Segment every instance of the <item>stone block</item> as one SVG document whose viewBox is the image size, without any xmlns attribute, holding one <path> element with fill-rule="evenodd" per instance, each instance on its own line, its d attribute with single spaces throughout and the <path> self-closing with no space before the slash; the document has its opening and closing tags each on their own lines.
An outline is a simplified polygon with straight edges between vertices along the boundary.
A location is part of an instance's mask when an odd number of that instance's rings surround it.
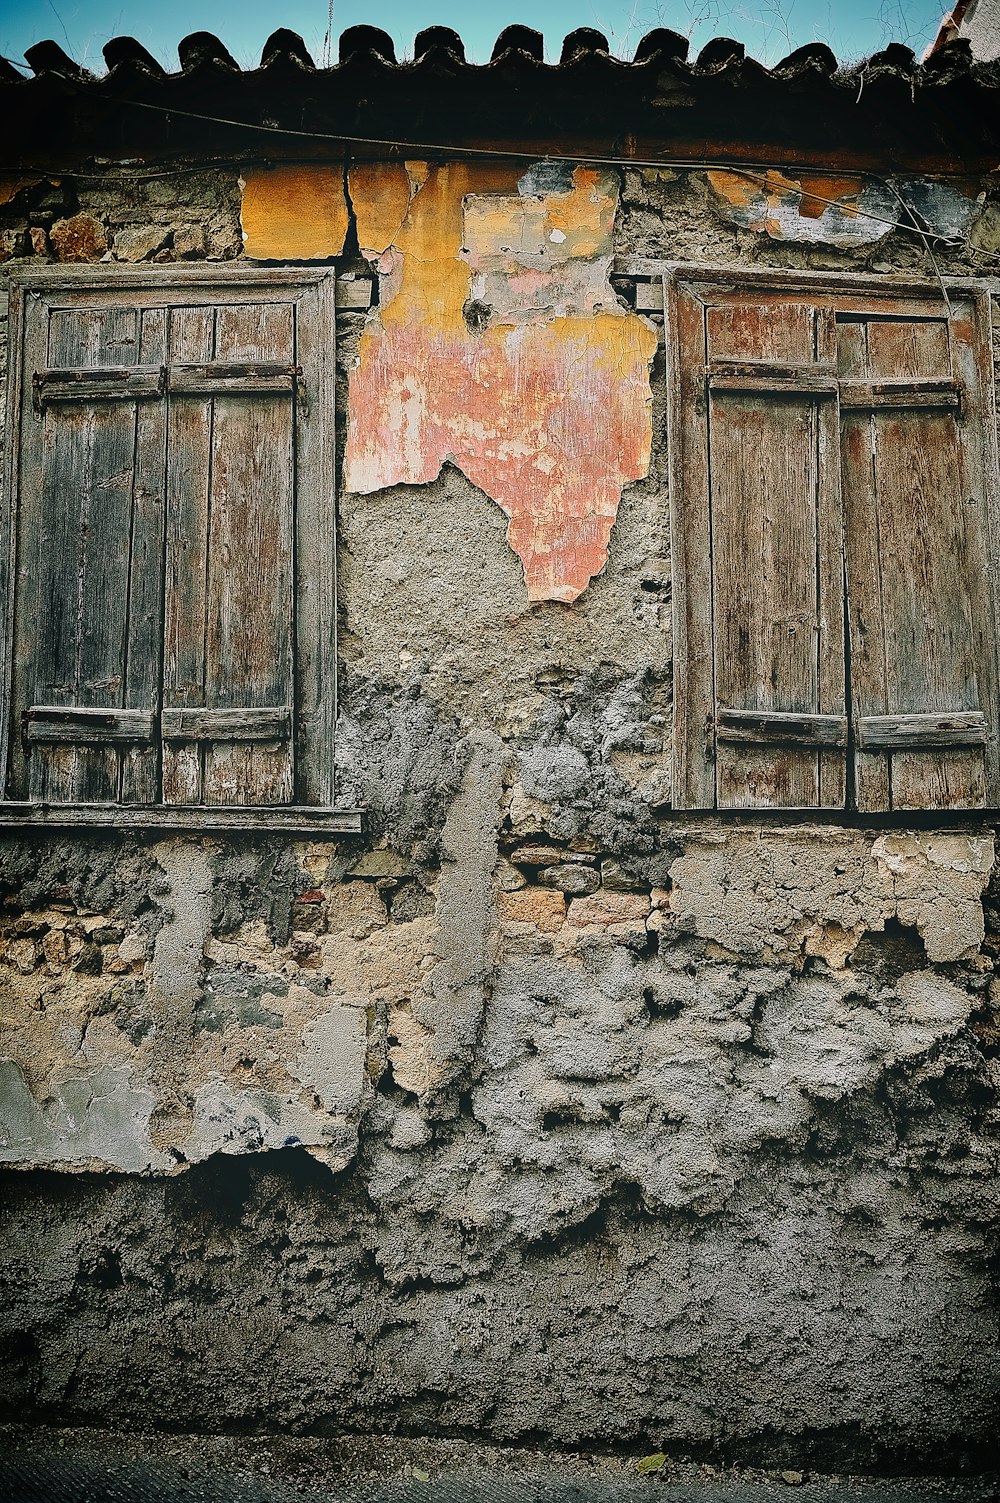
<svg viewBox="0 0 1000 1503">
<path fill-rule="evenodd" d="M 625 926 L 643 929 L 651 906 L 648 896 L 641 894 L 631 894 L 603 891 L 597 894 L 575 899 L 570 903 L 568 916 L 571 923 L 579 927 L 598 927 Z"/>
<path fill-rule="evenodd" d="M 141 262 L 162 248 L 168 231 L 162 226 L 130 226 L 117 230 L 114 235 L 113 253 L 116 260 L 131 263 Z"/>
<path fill-rule="evenodd" d="M 205 253 L 205 235 L 203 225 L 192 223 L 175 226 L 172 237 L 172 245 L 176 256 L 183 259 L 194 259 L 202 257 Z"/>
<path fill-rule="evenodd" d="M 567 894 L 578 896 L 593 893 L 599 889 L 601 882 L 600 876 L 593 867 L 577 863 L 565 862 L 542 870 L 539 874 L 538 880 L 541 885 L 557 889 Z"/>
<path fill-rule="evenodd" d="M 549 888 L 528 887 L 515 892 L 501 893 L 499 899 L 499 909 L 501 917 L 505 922 L 530 925 L 546 933 L 556 932 L 562 925 L 566 916 L 566 898 L 561 892 Z"/>
<path fill-rule="evenodd" d="M 101 221 L 88 213 L 79 213 L 70 217 L 58 220 L 51 227 L 49 238 L 56 259 L 62 262 L 86 262 L 100 260 L 108 250 L 108 241 L 105 227 Z"/>
</svg>

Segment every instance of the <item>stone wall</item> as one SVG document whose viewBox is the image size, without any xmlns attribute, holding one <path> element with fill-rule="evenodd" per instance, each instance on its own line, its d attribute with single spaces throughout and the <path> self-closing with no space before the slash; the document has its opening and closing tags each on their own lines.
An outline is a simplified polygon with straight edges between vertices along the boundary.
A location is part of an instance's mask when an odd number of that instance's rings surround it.
<svg viewBox="0 0 1000 1503">
<path fill-rule="evenodd" d="M 64 1422 L 389 1429 L 596 1444 L 636 1443 L 703 1454 L 957 1463 L 989 1445 L 997 1396 L 995 1273 L 999 906 L 992 828 L 682 819 L 668 809 L 672 661 L 662 347 L 652 354 L 649 476 L 624 485 L 604 565 L 571 603 L 530 597 L 522 558 L 508 542 L 508 513 L 449 460 L 429 482 L 340 494 L 340 799 L 366 808 L 364 835 L 321 839 L 5 835 L 0 842 L 0 1101 L 4 1130 L 2 1354 L 9 1414 Z M 148 179 L 29 183 L 9 196 L 4 243 L 15 257 L 171 262 L 242 254 L 237 176 L 202 170 Z M 611 251 L 701 261 L 912 273 L 929 269 L 917 236 L 788 238 L 795 191 L 783 190 L 784 220 L 700 173 L 628 170 L 617 184 Z M 937 256 L 943 271 L 980 275 L 997 242 L 998 199 L 966 194 L 967 252 Z M 380 315 L 341 314 L 342 424 L 362 334 Z"/>
</svg>

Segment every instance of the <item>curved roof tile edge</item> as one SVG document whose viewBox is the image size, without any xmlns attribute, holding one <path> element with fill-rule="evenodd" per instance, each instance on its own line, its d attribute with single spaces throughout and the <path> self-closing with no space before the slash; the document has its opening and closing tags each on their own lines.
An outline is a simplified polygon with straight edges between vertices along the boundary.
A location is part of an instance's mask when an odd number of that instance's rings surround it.
<svg viewBox="0 0 1000 1503">
<path fill-rule="evenodd" d="M 755 75 L 785 81 L 807 72 L 846 79 L 888 72 L 919 81 L 935 82 L 944 75 L 968 74 L 988 80 L 994 65 L 975 63 L 968 40 L 962 37 L 937 48 L 920 64 L 910 48 L 896 42 L 860 62 L 842 66 L 825 44 L 816 41 L 797 48 L 769 67 L 748 56 L 742 44 L 722 36 L 705 43 L 694 62 L 688 60 L 688 39 L 666 28 L 655 28 L 640 39 L 630 59 L 614 57 L 602 33 L 583 26 L 564 37 L 558 64 L 545 64 L 542 33 L 523 26 L 511 26 L 500 32 L 489 63 L 468 64 L 461 38 L 447 27 L 428 27 L 416 35 L 413 56 L 398 61 L 392 38 L 379 28 L 358 25 L 347 29 L 339 38 L 338 63 L 326 68 L 317 66 L 300 36 L 283 27 L 266 39 L 258 67 L 242 69 L 219 38 L 212 33 L 197 31 L 178 43 L 179 70 L 170 74 L 134 37 L 113 37 L 102 49 L 109 72 L 99 76 L 83 68 L 51 38 L 27 48 L 25 57 L 35 77 L 66 77 L 79 84 L 99 84 L 121 67 L 137 69 L 156 79 L 179 78 L 208 64 L 250 78 L 284 61 L 306 72 L 332 74 L 362 55 L 390 71 L 411 69 L 425 57 L 445 55 L 456 70 L 486 72 L 514 55 L 551 74 L 571 67 L 584 58 L 600 59 L 616 68 L 645 68 L 655 59 L 683 68 L 693 78 L 720 78 L 747 70 Z M 1 70 L 4 81 L 34 82 L 8 65 Z"/>
</svg>

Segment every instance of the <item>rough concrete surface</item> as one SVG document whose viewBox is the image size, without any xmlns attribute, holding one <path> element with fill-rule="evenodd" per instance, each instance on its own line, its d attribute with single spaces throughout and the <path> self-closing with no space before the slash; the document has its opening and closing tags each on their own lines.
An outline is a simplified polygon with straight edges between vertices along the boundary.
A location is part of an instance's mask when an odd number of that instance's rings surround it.
<svg viewBox="0 0 1000 1503">
<path fill-rule="evenodd" d="M 4 1415 L 33 1423 L 449 1436 L 457 1442 L 609 1447 L 806 1470 L 891 1465 L 932 1472 L 982 1464 L 994 1445 L 1000 1368 L 996 1294 L 1000 897 L 992 826 L 972 819 L 848 824 L 681 818 L 670 813 L 671 577 L 662 347 L 652 356 L 649 474 L 614 490 L 614 523 L 577 599 L 536 602 L 498 503 L 442 451 L 425 482 L 340 490 L 338 798 L 366 809 L 360 838 L 4 835 L 0 841 L 1 1401 Z M 86 254 L 170 263 L 243 254 L 236 168 L 137 183 L 27 182 L 3 208 L 6 243 L 30 260 Z M 735 215 L 701 173 L 634 169 L 605 187 L 614 215 L 596 261 L 603 285 L 611 252 L 743 264 L 929 275 L 922 243 L 895 230 L 858 245 L 824 232 L 825 210 L 802 241 Z M 342 439 L 361 344 L 383 315 L 343 314 L 339 334 Z M 987 1497 L 928 1482 L 822 1492 L 807 1477 L 801 1497 Z M 975 246 L 936 251 L 943 271 L 976 273 Z M 665 1497 L 699 1496 L 694 1473 L 647 1484 Z M 248 234 L 268 225 L 266 182 L 243 210 Z M 986 245 L 1000 205 L 992 186 L 971 233 Z M 476 340 L 476 309 L 461 313 L 463 345 Z M 302 229 L 283 187 L 291 234 Z"/>
</svg>

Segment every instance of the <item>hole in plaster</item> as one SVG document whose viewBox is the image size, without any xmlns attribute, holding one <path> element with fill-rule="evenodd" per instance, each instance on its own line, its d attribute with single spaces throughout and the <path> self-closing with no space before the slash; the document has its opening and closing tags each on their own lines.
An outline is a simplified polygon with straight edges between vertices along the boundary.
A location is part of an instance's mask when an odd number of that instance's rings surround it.
<svg viewBox="0 0 1000 1503">
<path fill-rule="evenodd" d="M 652 987 L 646 987 L 642 993 L 642 1002 L 648 1017 L 654 1019 L 670 1020 L 676 1018 L 682 1012 L 682 1003 L 680 999 L 672 997 L 668 998 L 662 996 Z"/>
<path fill-rule="evenodd" d="M 470 333 L 478 335 L 486 328 L 493 310 L 492 306 L 478 299 L 470 298 L 463 304 L 463 316 Z"/>
<path fill-rule="evenodd" d="M 888 918 L 883 931 L 866 931 L 849 960 L 851 969 L 868 973 L 882 984 L 891 984 L 905 974 L 923 969 L 928 964 L 924 943 L 916 927 L 901 924 L 896 918 Z"/>
</svg>

